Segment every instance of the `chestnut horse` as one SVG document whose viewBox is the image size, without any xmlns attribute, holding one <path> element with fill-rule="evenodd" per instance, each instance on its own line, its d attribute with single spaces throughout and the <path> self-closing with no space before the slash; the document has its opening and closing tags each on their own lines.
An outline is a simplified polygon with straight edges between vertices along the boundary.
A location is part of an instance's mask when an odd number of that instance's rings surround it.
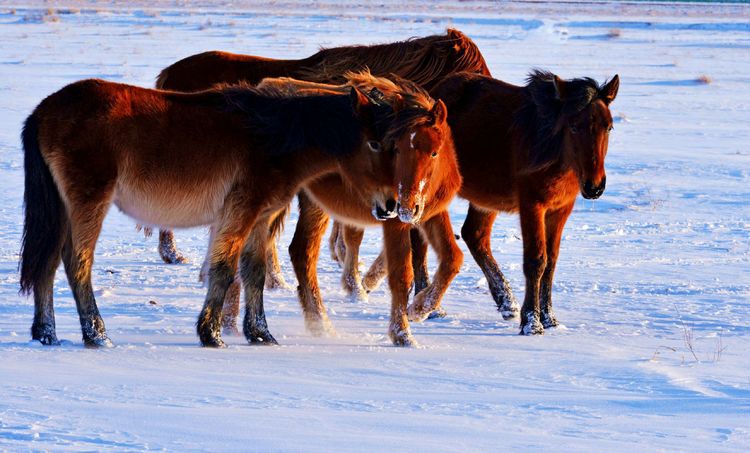
<svg viewBox="0 0 750 453">
<path fill-rule="evenodd" d="M 589 77 L 564 81 L 549 72 L 533 71 L 526 86 L 515 86 L 486 76 L 464 73 L 448 76 L 435 87 L 431 94 L 445 101 L 450 113 L 448 121 L 452 129 L 463 180 L 460 196 L 471 202 L 461 234 L 474 258 L 484 273 L 498 309 L 506 320 L 515 317 L 519 310 L 509 284 L 492 255 L 490 241 L 493 224 L 498 212 L 519 212 L 523 239 L 524 260 L 523 267 L 526 283 L 524 302 L 521 311 L 521 335 L 542 334 L 545 329 L 559 324 L 552 310 L 552 283 L 563 229 L 579 192 L 587 199 L 595 199 L 603 194 L 606 181 L 604 164 L 612 122 L 609 106 L 618 93 L 619 76 L 600 86 Z M 425 280 L 414 283 L 417 288 L 426 286 L 426 243 L 413 235 L 414 273 Z M 373 285 L 382 271 L 382 257 L 378 257 L 367 276 L 373 280 L 365 284 Z"/>
<path fill-rule="evenodd" d="M 95 244 L 111 203 L 143 224 L 188 227 L 213 223 L 216 233 L 212 241 L 208 293 L 196 327 L 202 346 L 223 347 L 220 330 L 222 304 L 241 257 L 246 292 L 251 292 L 250 241 L 245 240 L 255 225 L 286 206 L 304 183 L 331 172 L 340 172 L 362 181 L 376 180 L 382 185 L 393 184 L 389 172 L 373 171 L 371 144 L 392 136 L 407 141 L 412 129 L 394 121 L 391 107 L 352 88 L 350 94 L 331 94 L 286 98 L 282 93 L 239 86 L 220 88 L 193 94 L 158 91 L 98 80 L 85 80 L 71 84 L 46 98 L 26 120 L 22 136 L 25 153 L 25 220 L 20 263 L 22 293 L 34 293 L 35 311 L 31 337 L 45 344 L 57 344 L 53 305 L 53 285 L 55 270 L 62 259 L 79 314 L 85 345 L 94 347 L 111 345 L 95 301 L 91 278 Z"/>
<path fill-rule="evenodd" d="M 345 174 L 332 173 L 305 184 L 300 196 L 300 215 L 290 252 L 299 283 L 298 289 L 306 326 L 314 335 L 333 331 L 319 291 L 316 268 L 320 244 L 328 221 L 327 212 L 348 223 L 372 225 L 384 220 L 384 244 L 388 258 L 387 266 L 392 293 L 392 304 L 389 336 L 396 345 L 414 345 L 406 317 L 411 268 L 409 233 L 410 226 L 418 224 L 440 255 L 441 264 L 432 286 L 436 297 L 440 298 L 460 268 L 463 257 L 457 244 L 445 209 L 460 187 L 461 181 L 450 132 L 446 122 L 447 113 L 441 100 L 436 102 L 416 85 L 402 79 L 397 79 L 399 86 L 408 87 L 413 95 L 407 98 L 386 84 L 373 82 L 368 74 L 347 73 L 348 83 L 365 92 L 374 89 L 394 108 L 395 122 L 403 124 L 402 129 L 394 129 L 385 136 L 381 148 L 371 144 L 374 152 L 384 157 L 384 162 L 390 162 L 393 178 L 389 197 L 387 188 L 377 187 Z M 263 80 L 258 88 L 272 87 L 301 97 L 323 91 L 335 91 L 350 88 L 280 78 Z M 261 298 L 247 294 L 255 302 L 247 307 L 256 315 L 249 317 L 256 325 L 245 325 L 245 333 L 251 332 L 250 339 L 260 343 L 276 343 L 267 328 Z M 249 241 L 254 243 L 253 274 L 256 280 L 255 288 L 262 288 L 265 273 L 263 256 L 269 245 L 267 229 L 256 228 Z M 232 326 L 239 311 L 239 297 L 225 300 L 225 328 Z"/>
<path fill-rule="evenodd" d="M 160 73 L 156 83 L 156 88 L 188 92 L 206 89 L 218 83 L 235 83 L 241 81 L 254 84 L 267 77 L 292 77 L 296 79 L 331 84 L 346 83 L 344 73 L 348 71 L 358 72 L 367 67 L 373 75 L 384 76 L 394 74 L 417 83 L 428 91 L 447 74 L 464 71 L 490 75 L 489 70 L 481 53 L 475 43 L 460 31 L 449 28 L 446 33 L 398 42 L 365 46 L 360 45 L 323 49 L 311 56 L 297 60 L 282 60 L 216 51 L 206 52 L 188 57 L 169 66 Z M 168 263 L 181 262 L 185 260 L 175 247 L 173 232 L 162 229 L 159 234 L 159 251 L 163 260 Z M 270 250 L 266 286 L 271 287 L 286 287 L 278 262 L 275 244 Z M 342 256 L 345 272 L 343 282 L 348 291 L 362 295 L 364 291 L 359 283 L 359 274 L 350 264 L 352 256 L 346 261 Z M 272 224 L 272 237 L 283 227 L 284 216 L 279 216 L 276 223 Z M 232 294 L 237 298 L 238 292 L 233 290 Z"/>
</svg>

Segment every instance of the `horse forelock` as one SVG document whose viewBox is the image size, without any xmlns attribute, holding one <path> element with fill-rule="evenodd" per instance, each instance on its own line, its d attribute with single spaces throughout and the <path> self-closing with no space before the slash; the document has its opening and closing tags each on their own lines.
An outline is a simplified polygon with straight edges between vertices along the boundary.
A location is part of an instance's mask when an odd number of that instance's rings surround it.
<svg viewBox="0 0 750 453">
<path fill-rule="evenodd" d="M 526 99 L 523 105 L 516 114 L 515 125 L 524 135 L 529 147 L 531 164 L 534 169 L 539 169 L 549 165 L 559 160 L 562 153 L 562 132 L 558 127 L 561 117 L 575 114 L 587 108 L 591 103 L 600 98 L 601 88 L 592 78 L 579 78 L 565 81 L 565 98 L 559 99 L 554 83 L 554 73 L 537 69 L 531 72 L 527 79 L 527 83 L 525 87 Z"/>
</svg>

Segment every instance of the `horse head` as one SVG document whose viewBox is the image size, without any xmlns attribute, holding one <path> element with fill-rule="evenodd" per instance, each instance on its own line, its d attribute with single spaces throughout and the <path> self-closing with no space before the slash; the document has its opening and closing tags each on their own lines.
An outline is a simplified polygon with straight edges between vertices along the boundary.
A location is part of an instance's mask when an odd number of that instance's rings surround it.
<svg viewBox="0 0 750 453">
<path fill-rule="evenodd" d="M 416 84 L 392 74 L 388 79 L 373 76 L 366 72 L 347 73 L 349 84 L 353 86 L 352 96 L 358 116 L 370 119 L 370 126 L 365 128 L 371 173 L 380 178 L 378 190 L 373 191 L 373 214 L 377 220 L 385 220 L 398 216 L 402 222 L 416 223 L 423 217 L 425 205 L 443 185 L 443 181 L 449 175 L 460 182 L 451 133 L 447 121 L 447 108 L 443 102 L 432 99 L 427 92 Z"/>
<path fill-rule="evenodd" d="M 445 165 L 455 162 L 452 138 L 447 121 L 447 107 L 439 99 L 430 109 L 409 107 L 404 113 L 406 126 L 397 129 L 399 132 L 392 135 L 391 142 L 395 155 L 395 179 L 398 196 L 398 216 L 403 223 L 418 223 L 433 195 L 440 188 Z"/>
<path fill-rule="evenodd" d="M 557 128 L 562 133 L 562 158 L 568 162 L 577 175 L 581 193 L 585 199 L 598 199 L 605 191 L 606 177 L 604 162 L 608 148 L 609 134 L 613 127 L 612 117 L 609 108 L 610 103 L 615 99 L 619 86 L 619 78 L 617 74 L 612 80 L 600 87 L 588 85 L 588 89 L 574 86 L 578 81 L 565 82 L 554 75 L 553 81 L 556 98 L 563 104 L 562 113 L 558 121 Z"/>
</svg>

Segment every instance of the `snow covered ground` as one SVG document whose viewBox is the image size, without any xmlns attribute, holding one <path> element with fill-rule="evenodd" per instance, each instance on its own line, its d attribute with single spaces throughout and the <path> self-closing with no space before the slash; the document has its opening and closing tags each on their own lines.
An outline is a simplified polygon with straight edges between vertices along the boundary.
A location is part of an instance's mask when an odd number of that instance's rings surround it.
<svg viewBox="0 0 750 453">
<path fill-rule="evenodd" d="M 207 449 L 280 450 L 497 450 L 506 448 L 572 450 L 675 450 L 748 451 L 750 444 L 750 9 L 745 5 L 518 3 L 447 2 L 406 4 L 389 0 L 372 7 L 343 7 L 333 2 L 224 2 L 212 9 L 207 2 L 138 1 L 125 8 L 103 1 L 57 2 L 73 6 L 48 11 L 46 2 L 0 2 L 0 412 L 0 450 L 76 450 Z M 367 304 L 351 305 L 340 288 L 338 267 L 323 252 L 319 277 L 339 337 L 316 339 L 306 334 L 294 291 L 269 291 L 266 298 L 269 325 L 282 347 L 249 347 L 242 338 L 228 338 L 227 350 L 200 349 L 193 327 L 205 293 L 197 279 L 207 235 L 202 229 L 177 232 L 178 243 L 192 263 L 170 267 L 160 262 L 154 239 L 145 240 L 124 215 L 111 211 L 98 246 L 94 273 L 99 305 L 115 349 L 83 349 L 75 307 L 61 269 L 56 280 L 56 311 L 61 347 L 47 348 L 29 341 L 33 302 L 18 296 L 17 256 L 22 226 L 22 157 L 19 138 L 21 123 L 41 99 L 69 82 L 93 76 L 151 87 L 160 69 L 180 58 L 211 48 L 277 57 L 305 57 L 320 46 L 382 42 L 443 32 L 446 27 L 458 27 L 476 40 L 496 77 L 520 84 L 531 67 L 545 67 L 564 77 L 589 76 L 601 81 L 619 72 L 622 86 L 612 107 L 616 122 L 610 145 L 607 190 L 598 202 L 580 200 L 565 230 L 554 295 L 558 317 L 567 326 L 538 337 L 519 337 L 517 322 L 504 322 L 497 312 L 479 270 L 466 250 L 465 265 L 443 301 L 450 317 L 412 326 L 421 348 L 394 349 L 385 335 L 390 296 L 380 288 Z M 523 288 L 518 218 L 505 215 L 496 222 L 492 246 L 520 298 Z M 368 232 L 361 255 L 368 264 L 379 251 L 380 233 Z M 457 200 L 451 209 L 455 230 L 460 230 L 467 203 Z M 289 242 L 296 220 L 292 215 L 281 243 L 282 252 Z M 286 279 L 295 281 L 287 263 Z"/>
</svg>

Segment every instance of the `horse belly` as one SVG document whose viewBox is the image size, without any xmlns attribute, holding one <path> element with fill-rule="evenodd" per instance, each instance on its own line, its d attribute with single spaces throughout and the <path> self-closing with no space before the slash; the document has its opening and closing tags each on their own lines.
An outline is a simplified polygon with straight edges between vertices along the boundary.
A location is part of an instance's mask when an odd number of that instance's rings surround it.
<svg viewBox="0 0 750 453">
<path fill-rule="evenodd" d="M 213 223 L 222 207 L 227 190 L 222 187 L 211 187 L 204 191 L 194 190 L 180 190 L 178 185 L 154 187 L 147 190 L 128 184 L 118 184 L 116 189 L 114 203 L 122 212 L 144 225 L 174 228 L 185 228 L 205 225 Z"/>
<path fill-rule="evenodd" d="M 318 191 L 312 190 L 308 187 L 305 191 L 318 206 L 335 219 L 349 225 L 353 225 L 363 227 L 371 226 L 378 223 L 372 213 L 372 207 L 368 206 L 359 199 L 353 196 L 347 197 L 345 193 L 329 191 Z"/>
</svg>

